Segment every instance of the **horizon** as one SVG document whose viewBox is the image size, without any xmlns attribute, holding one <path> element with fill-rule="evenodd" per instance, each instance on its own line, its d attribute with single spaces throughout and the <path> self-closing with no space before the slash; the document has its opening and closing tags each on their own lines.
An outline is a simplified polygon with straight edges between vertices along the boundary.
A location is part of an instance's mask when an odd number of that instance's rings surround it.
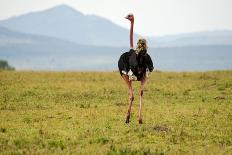
<svg viewBox="0 0 232 155">
<path fill-rule="evenodd" d="M 45 1 L 41 1 L 35 4 L 27 0 L 23 0 L 20 2 L 12 2 L 12 0 L 4 1 L 6 0 L 0 0 L 0 2 L 5 1 L 0 7 L 1 11 L 0 20 L 4 20 L 26 14 L 34 12 L 43 11 L 55 7 L 62 5 L 68 6 L 86 15 L 94 15 L 99 16 L 108 20 L 124 28 L 128 29 L 129 25 L 123 18 L 127 13 L 132 12 L 135 14 L 136 21 L 135 28 L 135 32 L 143 36 L 159 36 L 161 37 L 169 35 L 176 35 L 188 33 L 192 33 L 206 31 L 211 31 L 232 30 L 232 21 L 230 20 L 232 17 L 231 11 L 229 9 L 232 4 L 229 0 L 224 0 L 220 2 L 210 2 L 211 6 L 205 7 L 207 3 L 205 2 L 196 2 L 192 0 L 188 0 L 189 3 L 185 2 L 181 2 L 180 0 L 170 1 L 173 5 L 172 7 L 168 6 L 163 2 L 159 1 L 154 2 L 150 0 L 146 1 L 147 2 L 135 1 L 132 5 L 130 0 L 126 0 L 121 3 L 120 4 L 121 0 L 117 2 L 112 0 L 111 4 L 108 2 L 103 0 L 95 5 L 91 5 L 90 0 L 84 1 L 72 1 L 72 0 L 68 2 L 63 0 Z M 157 4 L 157 10 L 148 5 L 152 5 Z M 143 17 L 149 15 L 150 18 L 153 17 L 152 20 Z M 157 14 L 162 14 L 162 16 L 158 16 Z M 97 5 L 102 2 L 101 6 Z M 184 23 L 182 19 L 186 19 Z M 139 21 L 143 21 L 141 25 Z M 166 3 L 170 0 L 165 0 Z M 191 17 L 196 17 L 192 20 Z M 99 9 L 103 7 L 106 9 Z M 196 8 L 200 10 L 195 11 Z M 184 9 L 180 9 L 184 6 Z M 169 26 L 171 22 L 172 26 Z M 115 7 L 112 8 L 113 4 Z M 186 12 L 186 16 L 184 15 Z M 172 21 L 176 20 L 176 22 Z M 197 22 L 198 24 L 194 23 Z"/>
</svg>

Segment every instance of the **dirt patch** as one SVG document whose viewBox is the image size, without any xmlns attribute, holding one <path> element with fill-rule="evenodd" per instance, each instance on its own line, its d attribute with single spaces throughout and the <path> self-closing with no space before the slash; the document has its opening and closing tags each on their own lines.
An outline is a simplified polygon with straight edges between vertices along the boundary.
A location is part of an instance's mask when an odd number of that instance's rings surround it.
<svg viewBox="0 0 232 155">
<path fill-rule="evenodd" d="M 167 127 L 163 126 L 156 125 L 153 127 L 153 131 L 154 130 L 158 132 L 168 132 L 169 130 Z"/>
<path fill-rule="evenodd" d="M 224 100 L 226 98 L 223 96 L 218 96 L 213 99 L 217 100 Z"/>
</svg>

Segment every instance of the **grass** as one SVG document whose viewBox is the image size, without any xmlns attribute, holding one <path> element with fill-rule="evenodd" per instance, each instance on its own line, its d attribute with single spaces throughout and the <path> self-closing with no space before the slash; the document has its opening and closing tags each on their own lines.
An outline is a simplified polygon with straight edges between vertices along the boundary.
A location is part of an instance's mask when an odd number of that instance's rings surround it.
<svg viewBox="0 0 232 155">
<path fill-rule="evenodd" d="M 194 72 L 153 72 L 145 87 L 144 98 L 143 118 L 144 124 L 140 125 L 137 120 L 138 114 L 138 106 L 139 82 L 134 82 L 135 100 L 133 104 L 131 120 L 130 124 L 125 124 L 125 116 L 127 109 L 127 89 L 118 72 L 44 72 L 0 71 L 0 154 L 108 154 L 112 155 L 125 154 L 232 154 L 232 71 Z"/>
</svg>

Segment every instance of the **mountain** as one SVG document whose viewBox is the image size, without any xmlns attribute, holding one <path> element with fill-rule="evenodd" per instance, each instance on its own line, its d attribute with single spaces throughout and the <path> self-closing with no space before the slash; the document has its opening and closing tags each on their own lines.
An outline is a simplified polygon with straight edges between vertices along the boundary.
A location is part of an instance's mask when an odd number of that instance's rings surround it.
<svg viewBox="0 0 232 155">
<path fill-rule="evenodd" d="M 90 70 L 117 70 L 117 61 L 122 53 L 128 51 L 128 48 L 124 47 L 105 47 L 81 45 L 72 42 L 61 40 L 56 38 L 34 35 L 15 32 L 5 28 L 0 27 L 0 59 L 7 61 L 18 70 Z M 202 46 L 195 46 L 175 47 L 149 48 L 149 53 L 153 61 L 156 70 L 182 71 L 203 70 L 228 69 L 232 69 L 232 45 L 206 45 Z"/>
<path fill-rule="evenodd" d="M 42 70 L 112 70 L 112 66 L 116 66 L 113 68 L 117 68 L 116 61 L 122 52 L 125 51 L 123 48 L 109 47 L 100 47 L 84 45 L 80 45 L 72 42 L 62 40 L 55 38 L 43 36 L 27 34 L 12 31 L 6 28 L 0 27 L 0 59 L 9 61 L 8 62 L 17 69 Z"/>
<path fill-rule="evenodd" d="M 129 30 L 121 27 L 104 18 L 98 16 L 92 15 L 85 15 L 78 11 L 66 5 L 60 5 L 43 11 L 30 13 L 23 15 L 7 19 L 7 20 L 0 21 L 0 26 L 6 27 L 12 30 L 16 31 L 30 34 L 43 35 L 62 39 L 85 45 L 111 46 L 127 46 L 129 43 Z"/>
<path fill-rule="evenodd" d="M 124 46 L 128 47 L 129 43 L 129 30 L 121 27 L 115 24 L 109 20 L 95 15 L 86 15 L 76 10 L 69 6 L 65 5 L 61 5 L 42 11 L 29 13 L 15 17 L 0 21 L 0 26 L 5 27 L 12 30 L 29 34 L 43 35 L 47 36 L 54 37 L 64 40 L 71 41 L 80 44 L 84 45 L 107 46 L 121 47 Z M 148 41 L 148 47 L 173 47 L 190 46 L 213 45 L 232 45 L 232 30 L 219 30 L 217 31 L 206 31 L 176 35 L 162 36 L 164 37 L 156 36 L 146 37 Z M 135 43 L 139 35 L 135 34 Z M 129 27 L 129 21 L 128 23 L 128 29 Z M 135 23 L 136 25 L 140 23 Z"/>
<path fill-rule="evenodd" d="M 0 45 L 1 47 L 8 46 L 13 46 L 17 44 L 21 45 L 36 46 L 40 44 L 46 45 L 71 45 L 75 43 L 73 43 L 68 41 L 55 38 L 46 36 L 39 35 L 35 35 L 18 32 L 10 30 L 9 29 L 4 27 L 0 27 Z"/>
<path fill-rule="evenodd" d="M 148 37 L 148 39 L 150 43 L 153 47 L 175 47 L 192 46 L 211 45 L 232 45 L 232 31 L 230 30 L 217 30 L 215 31 L 204 31 L 200 32 L 188 33 L 176 35 L 169 35 L 161 37 Z"/>
</svg>

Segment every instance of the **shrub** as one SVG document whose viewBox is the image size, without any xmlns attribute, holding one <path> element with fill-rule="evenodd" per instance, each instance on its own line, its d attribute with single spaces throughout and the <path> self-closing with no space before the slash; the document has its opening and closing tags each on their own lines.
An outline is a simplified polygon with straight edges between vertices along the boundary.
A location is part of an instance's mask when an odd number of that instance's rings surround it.
<svg viewBox="0 0 232 155">
<path fill-rule="evenodd" d="M 7 61 L 5 60 L 0 60 L 0 70 L 15 70 L 15 68 L 9 65 Z"/>
</svg>

